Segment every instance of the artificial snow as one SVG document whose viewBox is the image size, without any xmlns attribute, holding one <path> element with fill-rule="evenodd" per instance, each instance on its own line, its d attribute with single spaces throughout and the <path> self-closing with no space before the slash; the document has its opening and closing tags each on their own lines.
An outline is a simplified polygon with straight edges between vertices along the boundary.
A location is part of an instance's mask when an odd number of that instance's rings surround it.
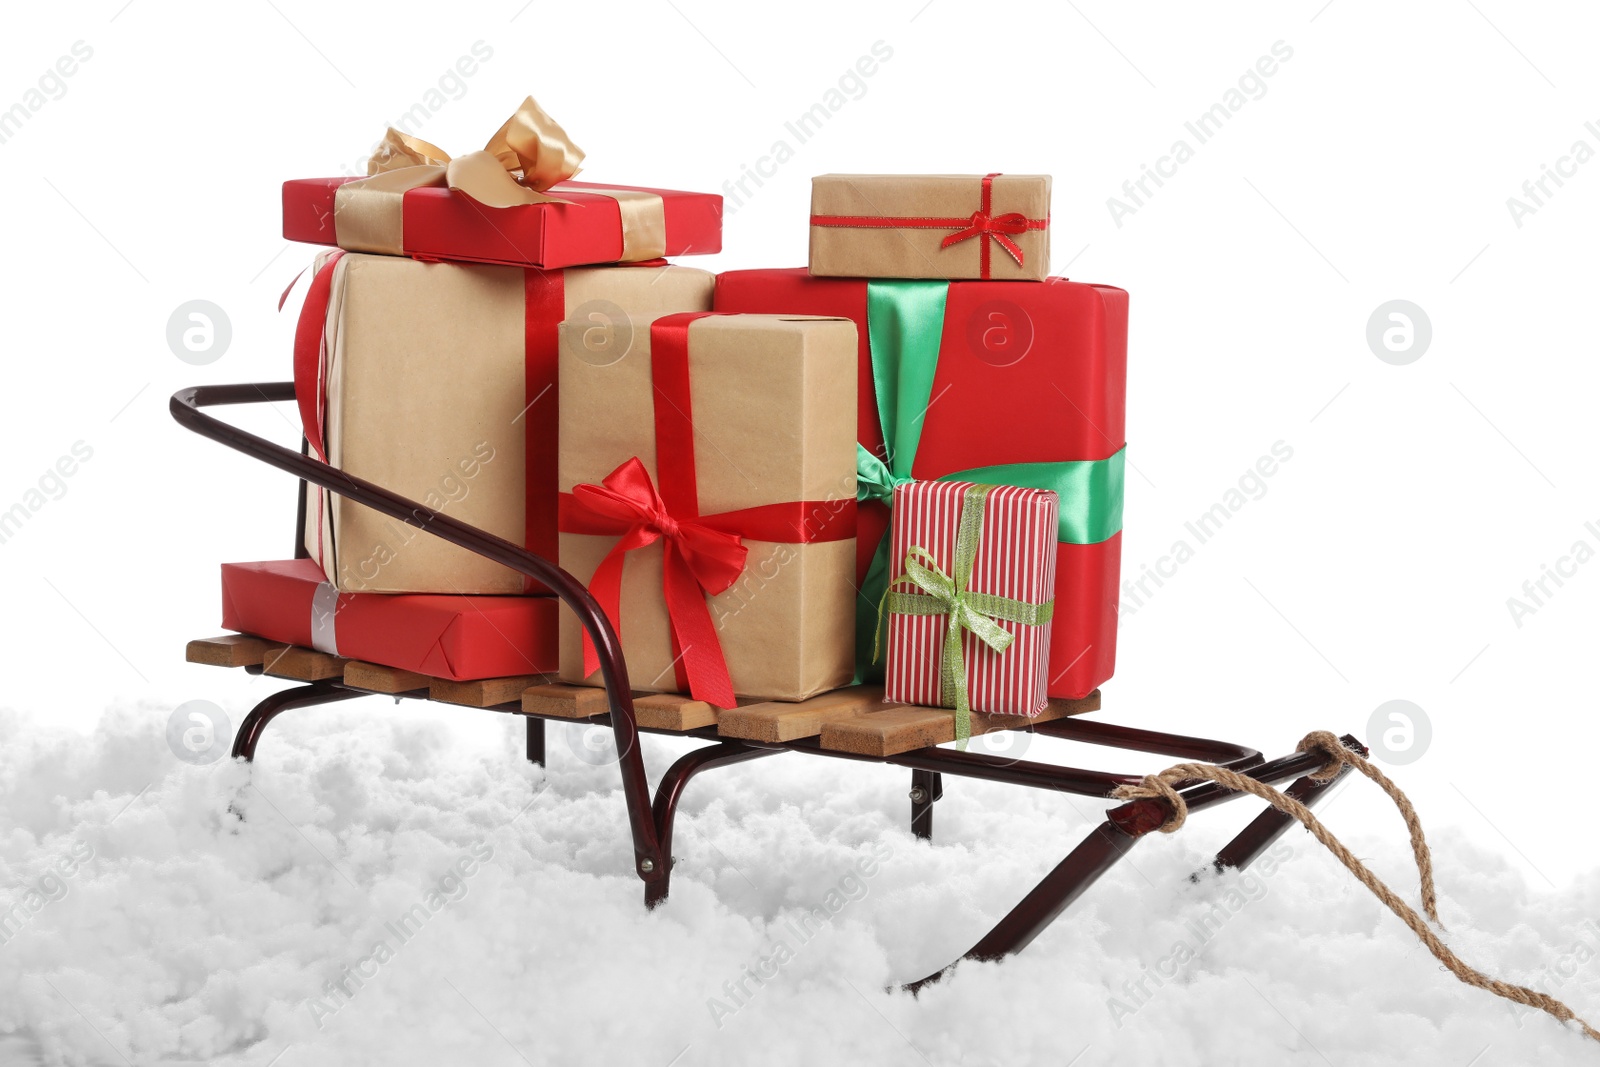
<svg viewBox="0 0 1600 1067">
<path fill-rule="evenodd" d="M 711 773 L 691 784 L 679 818 L 672 899 L 651 914 L 643 909 L 615 767 L 597 760 L 581 726 L 550 726 L 550 774 L 521 760 L 519 722 L 508 717 L 478 746 L 435 716 L 392 716 L 346 705 L 285 714 L 267 733 L 256 765 L 187 766 L 166 748 L 163 708 L 113 710 L 88 740 L 11 711 L 0 717 L 0 1064 L 432 1065 L 443 1064 L 1011 1064 L 1591 1064 L 1600 1050 L 1568 1027 L 1458 983 L 1308 835 L 1295 829 L 1247 873 L 1187 878 L 1253 811 L 1244 800 L 1196 815 L 1179 834 L 1145 842 L 1021 955 L 1001 964 L 965 965 L 917 998 L 887 989 L 955 959 L 1089 830 L 1103 804 L 1036 791 L 947 780 L 932 846 L 908 835 L 905 771 L 782 755 Z M 1430 823 L 1448 943 L 1488 973 L 1550 990 L 1592 1020 L 1600 1020 L 1600 875 L 1550 891 L 1533 888 L 1499 853 Z M 1379 873 L 1414 901 L 1415 877 L 1400 821 L 1341 828 L 1336 808 L 1329 821 Z M 647 764 L 656 776 L 686 744 L 647 738 Z"/>
</svg>

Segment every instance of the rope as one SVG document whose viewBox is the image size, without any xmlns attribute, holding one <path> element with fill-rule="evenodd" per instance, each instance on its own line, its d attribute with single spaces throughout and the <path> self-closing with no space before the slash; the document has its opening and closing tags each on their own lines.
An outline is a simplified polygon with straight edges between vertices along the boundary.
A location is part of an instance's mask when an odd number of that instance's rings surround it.
<svg viewBox="0 0 1600 1067">
<path fill-rule="evenodd" d="M 1564 1003 L 1540 991 L 1492 978 L 1466 964 L 1443 942 L 1428 923 L 1345 847 L 1304 804 L 1267 784 L 1227 768 L 1203 763 L 1182 763 L 1157 774 L 1145 776 L 1139 785 L 1121 785 L 1112 795 L 1119 799 L 1165 799 L 1173 814 L 1159 828 L 1162 833 L 1176 832 L 1187 819 L 1188 807 L 1177 786 L 1202 779 L 1255 796 L 1300 822 L 1364 885 L 1414 932 L 1435 958 L 1464 983 L 1525 1006 L 1542 1010 L 1563 1023 L 1575 1020 L 1585 1035 L 1600 1042 L 1600 1033 L 1577 1015 Z M 1407 825 L 1418 870 L 1423 907 L 1433 922 L 1440 925 L 1431 856 L 1415 809 L 1403 792 L 1383 772 L 1359 754 L 1347 748 L 1329 731 L 1314 731 L 1298 743 L 1297 752 L 1320 751 L 1328 756 L 1328 762 L 1309 777 L 1320 782 L 1332 781 L 1348 764 L 1377 784 L 1393 800 Z"/>
</svg>

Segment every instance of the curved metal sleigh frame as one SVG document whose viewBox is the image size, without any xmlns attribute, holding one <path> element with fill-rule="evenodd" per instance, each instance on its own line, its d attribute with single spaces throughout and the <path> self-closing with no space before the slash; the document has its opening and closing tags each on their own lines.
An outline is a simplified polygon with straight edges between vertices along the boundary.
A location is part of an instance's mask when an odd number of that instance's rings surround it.
<svg viewBox="0 0 1600 1067">
<path fill-rule="evenodd" d="M 646 905 L 653 908 L 669 895 L 674 816 L 689 781 L 703 771 L 789 751 L 888 764 L 911 769 L 911 827 L 917 837 L 932 839 L 932 807 L 942 794 L 942 776 L 947 774 L 1105 799 L 1119 786 L 1139 784 L 1142 776 L 1013 760 L 985 753 L 930 747 L 878 758 L 822 748 L 814 738 L 774 743 L 720 739 L 714 727 L 686 731 L 650 730 L 639 725 L 618 636 L 586 587 L 556 564 L 517 545 L 203 413 L 204 407 L 294 401 L 293 382 L 190 387 L 177 392 L 170 401 L 171 415 L 186 428 L 300 478 L 302 482 L 296 544 L 301 557 L 306 484 L 319 486 L 531 577 L 549 587 L 578 618 L 598 650 L 633 845 L 635 872 L 644 884 Z M 1173 813 L 1166 799 L 1152 798 L 1121 803 L 961 958 L 992 961 L 1020 951 L 1145 836 L 1158 830 Z M 1067 718 L 1033 724 L 1035 733 L 1112 748 L 1219 764 L 1271 785 L 1294 779 L 1286 793 L 1310 806 L 1349 771 L 1345 763 L 1333 779 L 1317 782 L 1309 776 L 1325 765 L 1328 757 L 1313 750 L 1268 760 L 1254 748 L 1226 742 L 1131 728 L 1100 721 Z M 243 719 L 231 755 L 251 761 L 265 727 L 282 712 L 372 694 L 330 678 L 281 691 L 264 699 Z M 1268 807 L 1220 850 L 1213 863 L 1217 869 L 1246 867 L 1294 823 L 1291 817 Z M 639 744 L 640 731 L 698 737 L 713 743 L 682 756 L 665 772 L 652 799 Z M 528 760 L 544 764 L 544 717 L 511 702 L 492 709 L 526 716 Z M 1211 783 L 1191 783 L 1179 790 L 1191 813 L 1241 795 Z M 906 985 L 912 992 L 946 974 L 956 963 Z M 1368 750 L 1347 734 L 1340 741 L 1363 756 Z M 426 689 L 400 695 L 427 699 Z"/>
</svg>

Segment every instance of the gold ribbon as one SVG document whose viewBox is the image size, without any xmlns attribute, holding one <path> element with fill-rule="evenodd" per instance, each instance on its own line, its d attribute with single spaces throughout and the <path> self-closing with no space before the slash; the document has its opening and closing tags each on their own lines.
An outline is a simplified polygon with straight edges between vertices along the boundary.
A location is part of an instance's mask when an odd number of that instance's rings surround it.
<svg viewBox="0 0 1600 1067">
<path fill-rule="evenodd" d="M 433 186 L 451 188 L 490 208 L 503 208 L 547 203 L 570 204 L 546 190 L 577 175 L 585 154 L 530 95 L 482 149 L 457 157 L 426 141 L 391 128 L 368 161 L 368 177 L 343 184 L 335 191 L 335 242 L 346 250 L 403 256 L 403 199 L 411 189 Z M 660 196 L 640 190 L 584 190 L 617 200 L 621 217 L 623 250 L 619 262 L 633 262 L 658 258 L 666 253 L 664 207 Z"/>
</svg>

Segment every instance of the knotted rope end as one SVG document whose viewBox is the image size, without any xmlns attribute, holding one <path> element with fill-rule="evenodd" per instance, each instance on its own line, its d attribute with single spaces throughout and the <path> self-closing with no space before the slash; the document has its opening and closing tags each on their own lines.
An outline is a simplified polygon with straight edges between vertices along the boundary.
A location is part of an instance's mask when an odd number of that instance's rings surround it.
<svg viewBox="0 0 1600 1067">
<path fill-rule="evenodd" d="M 1131 801 L 1148 800 L 1165 800 L 1171 813 L 1158 825 L 1152 828 L 1162 833 L 1174 833 L 1183 826 L 1188 816 L 1188 805 L 1176 788 L 1175 783 L 1186 779 L 1173 773 L 1181 768 L 1173 768 L 1166 772 L 1144 776 L 1139 784 L 1125 784 L 1117 787 L 1111 794 L 1112 798 Z"/>
<path fill-rule="evenodd" d="M 1327 762 L 1318 770 L 1313 772 L 1308 776 L 1313 780 L 1319 782 L 1331 781 L 1339 775 L 1346 763 L 1351 763 L 1351 752 L 1338 737 L 1330 731 L 1318 730 L 1307 734 L 1296 746 L 1296 752 L 1308 752 L 1319 751 L 1327 755 Z"/>
</svg>

